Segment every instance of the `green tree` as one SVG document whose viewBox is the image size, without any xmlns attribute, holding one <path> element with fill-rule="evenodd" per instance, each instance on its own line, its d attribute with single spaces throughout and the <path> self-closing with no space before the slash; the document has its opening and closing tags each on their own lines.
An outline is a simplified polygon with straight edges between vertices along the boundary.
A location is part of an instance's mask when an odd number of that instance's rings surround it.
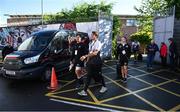
<svg viewBox="0 0 180 112">
<path fill-rule="evenodd" d="M 44 18 L 47 24 L 48 23 L 64 22 L 68 21 L 75 22 L 86 22 L 97 21 L 98 19 L 98 15 L 99 11 L 106 12 L 108 14 L 110 14 L 113 6 L 113 3 L 106 4 L 105 1 L 101 1 L 100 4 L 95 4 L 95 2 L 91 4 L 89 4 L 85 2 L 79 4 L 73 7 L 72 10 L 63 9 L 60 13 L 59 11 L 58 13 L 54 15 L 48 14 L 44 16 Z M 116 48 L 117 44 L 116 39 L 117 35 L 121 34 L 120 33 L 120 28 L 121 26 L 120 21 L 118 16 L 114 16 L 113 23 L 113 34 L 112 51 L 113 57 L 115 57 L 116 52 Z"/>
<path fill-rule="evenodd" d="M 122 25 L 120 20 L 118 16 L 114 16 L 113 19 L 113 30 L 112 43 L 112 57 L 116 59 L 117 59 L 117 49 L 116 51 L 117 45 L 117 37 L 120 36 L 120 32 L 121 34 L 120 29 Z"/>
<path fill-rule="evenodd" d="M 167 7 L 170 8 L 174 7 L 175 6 L 176 7 L 176 11 L 175 14 L 176 18 L 178 18 L 179 20 L 180 16 L 180 1 L 178 0 L 165 0 L 167 3 Z"/>
<path fill-rule="evenodd" d="M 139 17 L 138 18 L 140 31 L 146 32 L 149 33 L 151 32 L 152 33 L 153 17 L 156 15 L 164 15 L 166 13 L 167 9 L 167 2 L 164 0 L 143 0 L 141 6 L 139 8 L 135 7 L 135 10 L 139 13 Z"/>
<path fill-rule="evenodd" d="M 145 49 L 147 44 L 149 44 L 152 39 L 151 36 L 150 32 L 149 34 L 145 32 L 138 32 L 136 33 L 131 35 L 130 38 L 132 40 L 136 40 L 140 42 L 141 46 L 141 51 L 142 53 L 143 51 L 144 55 L 146 50 Z"/>
<path fill-rule="evenodd" d="M 98 19 L 98 15 L 99 11 L 106 12 L 110 13 L 112 9 L 113 4 L 112 3 L 108 4 L 105 3 L 105 1 L 101 1 L 100 4 L 94 4 L 96 3 L 89 4 L 85 2 L 79 4 L 73 7 L 72 10 L 62 9 L 61 12 L 59 12 L 54 15 L 49 15 L 49 14 L 44 16 L 45 21 L 48 23 L 61 22 L 61 21 L 64 22 L 68 21 L 75 22 L 82 22 L 97 21 Z"/>
</svg>

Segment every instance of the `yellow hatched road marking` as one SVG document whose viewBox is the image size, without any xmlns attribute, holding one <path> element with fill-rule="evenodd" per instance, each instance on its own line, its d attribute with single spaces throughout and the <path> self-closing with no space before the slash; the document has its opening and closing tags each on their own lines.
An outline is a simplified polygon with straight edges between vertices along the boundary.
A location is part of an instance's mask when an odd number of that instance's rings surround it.
<svg viewBox="0 0 180 112">
<path fill-rule="evenodd" d="M 134 92 L 124 87 L 115 81 L 119 81 L 117 80 L 112 80 L 112 79 L 108 77 L 103 75 L 105 77 L 109 80 L 111 81 L 107 83 L 114 83 L 120 87 L 128 91 L 129 93 L 117 96 L 103 100 L 99 101 L 89 89 L 88 92 L 89 94 L 95 102 L 92 102 L 83 100 L 75 99 L 64 97 L 53 95 L 55 94 L 62 93 L 60 92 L 71 91 L 69 90 L 67 90 L 58 92 L 50 93 L 46 94 L 46 96 L 57 98 L 65 100 L 73 101 L 78 102 L 91 104 L 96 105 L 110 107 L 112 108 L 123 109 L 134 111 L 146 111 L 148 110 L 144 110 L 131 108 L 118 106 L 106 104 L 102 104 L 102 103 L 116 99 L 122 97 L 132 94 L 134 95 L 148 104 L 157 109 L 161 111 L 165 111 L 164 110 L 157 106 L 153 104 L 147 100 L 136 94 L 137 93 L 151 88 L 156 87 L 162 90 L 163 90 L 163 88 L 159 87 L 161 85 L 171 82 L 175 82 L 179 84 L 179 82 L 174 81 L 177 79 L 171 80 L 170 80 L 166 78 L 159 76 L 156 77 L 158 77 L 162 79 L 169 80 L 167 81 L 156 85 L 150 84 L 150 83 L 138 78 L 139 77 L 150 74 L 157 76 L 153 74 L 153 73 L 158 72 L 160 71 L 157 71 L 149 73 L 144 71 L 145 74 L 144 74 L 137 76 L 131 76 L 131 77 L 141 81 L 150 85 L 152 86 L 146 88 L 135 91 Z M 170 110 L 178 110 L 180 107 L 180 105 L 177 106 Z M 107 66 L 112 69 L 114 70 L 116 69 L 110 66 L 106 65 Z M 164 89 L 166 92 L 171 92 L 169 91 Z M 94 85 L 92 86 L 96 86 L 98 85 Z M 132 66 L 131 68 L 133 68 Z M 72 90 L 74 89 L 70 89 Z M 172 92 L 171 93 L 172 95 Z"/>
<path fill-rule="evenodd" d="M 88 89 L 87 91 L 93 100 L 94 100 L 95 104 L 99 104 L 100 102 L 99 101 L 92 92 Z"/>
<path fill-rule="evenodd" d="M 163 109 L 159 107 L 147 100 L 140 96 L 136 94 L 132 94 L 134 95 L 143 101 L 155 108 L 159 110 L 160 111 L 165 111 Z M 129 92 L 133 92 L 132 91 L 122 86 L 118 83 L 109 78 L 110 77 L 104 76 L 113 82 L 117 85 L 123 88 Z M 115 69 L 113 68 L 109 66 L 110 68 Z M 107 66 L 109 65 L 104 64 Z"/>
<path fill-rule="evenodd" d="M 120 98 L 126 96 L 133 94 L 131 93 L 125 93 L 127 94 L 120 95 L 113 97 L 102 100 L 99 102 L 102 103 L 107 102 L 112 100 Z"/>
<path fill-rule="evenodd" d="M 72 88 L 74 89 L 69 89 L 61 91 L 62 90 L 52 93 L 54 94 L 58 94 L 72 91 L 79 90 L 81 89 Z M 100 86 L 102 84 L 97 84 L 93 85 L 88 86 L 90 87 Z M 110 81 L 108 82 L 105 83 L 108 84 L 113 83 Z"/>
<path fill-rule="evenodd" d="M 180 97 L 180 95 L 165 89 L 155 85 L 143 80 L 138 78 L 139 77 L 135 77 L 131 75 L 128 76 L 132 76 L 130 77 L 134 78 L 140 81 L 150 85 L 164 91 L 174 95 Z M 176 79 L 172 80 L 166 79 L 168 78 L 163 78 L 166 80 L 168 80 L 172 82 L 175 82 Z M 152 72 L 151 74 L 153 75 Z M 161 78 L 160 75 L 159 77 Z M 107 64 L 106 66 L 108 66 Z M 159 71 L 161 71 L 160 69 Z M 133 67 L 132 66 L 132 68 L 133 68 Z M 156 70 L 156 72 L 157 72 L 157 71 Z"/>
<path fill-rule="evenodd" d="M 180 97 L 180 95 L 170 91 L 160 87 L 156 86 L 156 88 L 157 88 L 164 91 L 169 93 L 178 97 Z"/>
<path fill-rule="evenodd" d="M 71 98 L 59 96 L 50 94 L 51 95 L 45 95 L 49 97 L 56 98 L 66 100 L 79 102 L 83 103 L 92 104 L 97 104 L 94 102 L 90 101 L 82 100 Z"/>
<path fill-rule="evenodd" d="M 58 82 L 64 82 L 67 83 L 71 81 L 63 80 L 58 80 Z"/>
<path fill-rule="evenodd" d="M 151 86 L 146 88 L 145 88 L 132 92 L 121 95 L 113 97 L 99 101 L 102 103 L 113 100 L 126 96 L 140 92 L 153 88 L 153 86 Z"/>
<path fill-rule="evenodd" d="M 112 105 L 106 104 L 97 104 L 94 102 L 83 100 L 76 99 L 59 96 L 53 95 L 48 95 L 49 97 L 56 98 L 64 100 L 77 102 L 89 104 L 99 106 L 110 107 L 108 108 L 122 109 L 132 111 L 144 111 L 142 112 L 147 111 L 149 110 L 136 109 L 127 107 L 119 106 Z"/>
<path fill-rule="evenodd" d="M 155 108 L 160 111 L 164 111 L 164 110 L 154 104 L 140 96 L 134 93 L 132 94 L 134 95 L 143 101 Z M 107 78 L 113 82 L 115 82 L 113 83 L 123 88 L 129 92 L 131 93 L 132 91 L 124 87 L 118 83 L 109 78 L 110 77 L 104 76 Z"/>
<path fill-rule="evenodd" d="M 167 92 L 176 96 L 180 97 L 180 95 L 165 89 L 158 86 L 150 83 L 141 79 L 134 77 L 130 75 L 132 77 L 140 81 L 150 85 L 159 89 L 163 91 Z M 172 80 L 168 80 L 171 82 L 175 81 L 176 79 Z"/>
<path fill-rule="evenodd" d="M 52 91 L 49 93 L 47 94 L 58 94 L 58 92 L 56 92 L 63 88 L 72 83 L 76 80 L 75 79 L 67 83 L 59 89 L 54 91 Z"/>
<path fill-rule="evenodd" d="M 180 104 L 176 106 L 169 110 L 171 112 L 171 111 L 175 111 L 180 110 Z"/>
<path fill-rule="evenodd" d="M 163 77 L 162 77 L 158 75 L 152 74 L 152 75 L 160 78 L 166 80 L 170 80 L 170 79 Z M 180 84 L 180 82 L 175 81 L 178 79 L 174 79 L 176 80 L 172 81 L 178 84 Z"/>
<path fill-rule="evenodd" d="M 171 80 L 167 78 L 166 78 L 153 74 L 153 72 L 151 72 L 151 75 L 158 77 L 165 80 Z M 133 67 L 129 67 L 131 68 L 145 73 L 149 73 L 147 72 Z M 157 72 L 164 71 L 168 71 L 166 69 L 162 69 Z M 174 81 L 173 82 L 180 84 L 180 82 Z M 170 70 L 169 72 L 171 72 Z M 107 66 L 107 65 L 106 64 L 106 66 Z M 110 68 L 111 68 L 111 67 L 110 66 Z M 112 69 L 113 69 L 113 68 L 112 67 Z M 155 72 L 156 72 L 156 71 L 155 70 Z"/>
</svg>

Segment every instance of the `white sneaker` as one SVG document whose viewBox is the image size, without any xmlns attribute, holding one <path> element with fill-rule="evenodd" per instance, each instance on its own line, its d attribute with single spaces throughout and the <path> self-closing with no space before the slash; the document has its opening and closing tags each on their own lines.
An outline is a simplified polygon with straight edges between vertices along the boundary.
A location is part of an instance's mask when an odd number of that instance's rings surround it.
<svg viewBox="0 0 180 112">
<path fill-rule="evenodd" d="M 107 88 L 103 86 L 102 87 L 100 91 L 100 93 L 103 93 L 107 91 Z"/>
<path fill-rule="evenodd" d="M 83 90 L 79 92 L 78 91 L 78 95 L 83 96 L 87 96 L 87 93 Z"/>
</svg>

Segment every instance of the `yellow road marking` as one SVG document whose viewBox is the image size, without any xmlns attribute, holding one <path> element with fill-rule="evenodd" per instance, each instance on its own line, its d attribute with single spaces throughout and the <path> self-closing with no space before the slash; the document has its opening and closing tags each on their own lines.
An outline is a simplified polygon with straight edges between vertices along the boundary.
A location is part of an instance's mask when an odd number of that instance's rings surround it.
<svg viewBox="0 0 180 112">
<path fill-rule="evenodd" d="M 75 80 L 75 79 L 67 83 L 59 89 L 54 91 L 50 92 L 50 94 L 58 94 L 58 92 L 56 91 L 58 91 L 70 84 L 74 82 Z"/>
<path fill-rule="evenodd" d="M 94 100 L 95 104 L 99 104 L 100 102 L 99 101 L 92 92 L 88 89 L 87 91 L 93 100 Z"/>
<path fill-rule="evenodd" d="M 150 85 L 157 88 L 167 92 L 176 96 L 180 97 L 180 95 L 179 95 L 175 93 L 160 87 L 155 85 L 143 80 L 138 78 L 139 77 L 135 77 L 131 75 L 128 76 L 132 76 L 130 77 L 134 78 L 140 81 Z M 172 80 L 169 81 L 175 82 L 176 79 Z M 170 79 L 164 78 L 165 80 L 169 80 Z M 160 76 L 157 77 L 162 78 Z M 152 72 L 151 74 L 153 75 Z M 107 64 L 106 66 L 108 66 Z M 159 71 L 161 71 L 160 69 Z M 157 70 L 156 72 L 158 72 Z M 132 68 L 133 68 L 133 67 L 132 66 Z M 113 69 L 114 69 L 114 68 L 113 67 Z"/>
<path fill-rule="evenodd" d="M 150 85 L 159 89 L 163 91 L 167 92 L 176 96 L 180 97 L 180 95 L 170 91 L 166 89 L 160 87 L 156 85 L 150 83 L 141 79 L 131 76 L 132 77 L 140 81 Z M 168 80 L 171 82 L 175 81 L 176 79 L 172 80 Z"/>
<path fill-rule="evenodd" d="M 58 94 L 72 91 L 79 90 L 75 88 L 71 89 L 69 89 L 61 91 L 62 90 L 55 92 L 54 93 L 54 94 Z M 93 85 L 88 86 L 90 87 L 100 86 L 102 84 L 95 84 Z M 109 84 L 113 82 L 109 81 L 104 84 Z"/>
<path fill-rule="evenodd" d="M 160 111 L 164 111 L 164 110 L 154 104 L 140 96 L 136 94 L 132 94 L 134 95 L 143 101 L 155 108 Z M 110 77 L 104 76 L 107 78 L 113 82 L 115 82 L 113 83 L 123 88 L 129 92 L 133 92 L 132 91 L 124 87 L 118 83 L 109 78 Z M 110 68 L 115 69 L 113 68 L 109 66 Z M 104 64 L 107 66 L 109 65 Z"/>
<path fill-rule="evenodd" d="M 146 88 L 145 88 L 135 91 L 121 95 L 120 95 L 106 99 L 99 101 L 102 103 L 113 100 L 126 96 L 140 92 L 153 88 L 153 86 L 151 86 Z"/>
<path fill-rule="evenodd" d="M 132 94 L 134 95 L 143 101 L 155 108 L 160 111 L 164 111 L 164 110 L 154 104 L 140 96 L 134 93 Z M 114 81 L 108 77 L 106 75 L 106 79 L 107 78 L 113 82 L 115 82 L 113 83 L 123 88 L 129 92 L 131 93 L 132 91 L 124 87 L 118 83 Z"/>
<path fill-rule="evenodd" d="M 125 93 L 127 94 L 120 95 L 113 97 L 102 100 L 99 102 L 102 103 L 106 102 L 116 99 L 126 96 L 127 96 L 133 93 Z"/>
<path fill-rule="evenodd" d="M 156 88 L 157 88 L 164 91 L 169 93 L 178 97 L 180 97 L 180 95 L 170 91 L 163 88 L 157 86 Z"/>
<path fill-rule="evenodd" d="M 111 81 L 120 87 L 124 89 L 129 92 L 130 92 L 132 91 L 128 89 L 116 82 L 110 78 L 104 75 L 103 76 L 105 77 L 109 80 Z"/>
<path fill-rule="evenodd" d="M 64 100 L 72 101 L 77 102 L 83 103 L 90 104 L 98 106 L 102 106 L 112 108 L 118 109 L 122 109 L 132 111 L 146 111 L 148 110 L 136 109 L 127 107 L 119 106 L 112 105 L 106 104 L 97 104 L 94 102 L 83 100 L 76 99 L 64 97 L 53 95 L 49 95 L 49 97 L 56 98 Z"/>
<path fill-rule="evenodd" d="M 152 103 L 146 99 L 136 94 L 134 94 L 134 95 L 143 101 L 155 108 L 160 111 L 164 111 L 165 110 Z"/>
<path fill-rule="evenodd" d="M 143 91 L 154 87 L 161 88 L 157 86 L 159 86 L 170 82 L 174 82 L 178 83 L 175 80 L 177 79 L 171 80 L 170 80 L 166 78 L 163 79 L 167 80 L 168 80 L 168 81 L 155 85 L 149 83 L 145 81 L 140 79 L 140 80 L 153 86 L 149 87 L 139 90 L 133 92 L 130 90 L 124 87 L 115 81 L 117 81 L 119 80 L 113 81 L 115 80 L 113 80 L 110 78 L 106 76 L 103 77 L 105 77 L 113 83 L 114 83 L 124 89 L 128 91 L 129 93 L 122 95 L 117 96 L 103 100 L 98 102 L 97 98 L 95 97 L 91 91 L 89 92 L 88 92 L 92 98 L 94 97 L 97 99 L 93 99 L 95 102 L 96 103 L 92 102 L 91 104 L 96 105 L 105 106 L 119 109 L 123 109 L 135 111 L 144 111 L 146 110 L 137 109 L 129 108 L 118 106 L 110 105 L 106 104 L 102 104 L 100 103 L 106 102 L 111 100 L 116 99 L 120 97 L 126 96 L 131 94 L 135 94 L 134 95 L 142 100 L 148 104 L 161 111 L 165 111 L 164 110 L 153 104 L 147 100 L 136 94 L 138 92 Z M 50 97 L 54 97 L 66 100 L 68 100 L 68 98 L 66 97 L 56 96 L 49 93 L 50 94 L 45 94 Z M 88 101 L 90 105 L 90 102 L 88 100 L 87 102 L 83 100 L 73 99 L 73 101 L 85 103 L 88 103 Z M 138 77 L 141 77 L 139 76 L 134 76 L 131 78 L 136 78 L 138 81 L 139 79 Z M 150 73 L 146 73 L 146 74 L 142 74 L 142 76 L 149 74 L 151 74 L 155 76 L 154 74 Z M 179 108 L 179 105 L 173 108 L 174 111 L 174 108 L 178 110 L 177 108 Z M 113 68 L 111 69 L 115 70 L 114 68 L 109 66 L 109 68 Z M 56 91 L 55 95 L 57 93 Z M 70 97 L 69 101 L 71 99 Z M 163 89 L 162 87 L 161 90 Z M 108 66 L 107 64 L 106 66 Z M 145 73 L 145 71 L 143 72 Z M 155 72 L 157 72 L 156 70 Z"/>
<path fill-rule="evenodd" d="M 170 80 L 170 79 L 163 77 L 152 73 L 154 73 L 164 71 L 168 71 L 164 69 L 160 69 L 160 70 L 149 73 L 147 72 L 147 74 L 150 74 L 156 77 L 158 77 L 165 80 Z M 145 71 L 138 69 L 137 69 L 133 67 L 130 68 L 134 69 L 133 68 L 139 71 L 141 71 L 145 73 L 146 73 L 146 71 Z M 173 82 L 180 84 L 180 82 L 178 82 L 174 80 Z M 110 66 L 109 68 L 111 68 Z M 113 68 L 112 67 L 112 69 L 113 69 Z M 169 70 L 169 72 L 170 72 L 170 71 Z M 137 77 L 138 77 L 138 76 L 137 75 Z"/>
<path fill-rule="evenodd" d="M 180 110 L 180 104 L 176 106 L 169 110 L 169 112 L 174 111 Z"/>
<path fill-rule="evenodd" d="M 95 104 L 95 102 L 90 101 L 82 100 L 71 98 L 59 96 L 54 95 L 50 94 L 52 95 L 48 95 L 49 97 L 61 99 L 66 100 L 78 102 L 90 104 Z"/>
<path fill-rule="evenodd" d="M 166 80 L 170 80 L 170 79 L 157 75 L 153 74 L 152 75 L 160 78 Z M 176 84 L 180 84 L 180 82 L 174 81 L 176 80 L 178 79 L 176 79 L 172 82 L 178 83 Z"/>
<path fill-rule="evenodd" d="M 71 81 L 63 80 L 58 80 L 58 82 L 64 82 L 67 83 Z"/>
</svg>

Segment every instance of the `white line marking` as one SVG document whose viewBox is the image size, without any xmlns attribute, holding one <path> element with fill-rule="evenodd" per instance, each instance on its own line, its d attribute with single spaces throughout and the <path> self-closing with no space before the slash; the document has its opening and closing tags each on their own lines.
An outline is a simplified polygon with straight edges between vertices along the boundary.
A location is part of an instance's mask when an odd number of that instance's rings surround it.
<svg viewBox="0 0 180 112">
<path fill-rule="evenodd" d="M 67 104 L 78 106 L 83 107 L 95 109 L 106 111 L 116 112 L 120 112 L 120 111 L 112 109 L 111 109 L 100 107 L 89 105 L 78 103 L 77 103 L 66 101 L 54 99 L 50 98 L 52 99 L 49 100 L 54 101 Z"/>
</svg>

